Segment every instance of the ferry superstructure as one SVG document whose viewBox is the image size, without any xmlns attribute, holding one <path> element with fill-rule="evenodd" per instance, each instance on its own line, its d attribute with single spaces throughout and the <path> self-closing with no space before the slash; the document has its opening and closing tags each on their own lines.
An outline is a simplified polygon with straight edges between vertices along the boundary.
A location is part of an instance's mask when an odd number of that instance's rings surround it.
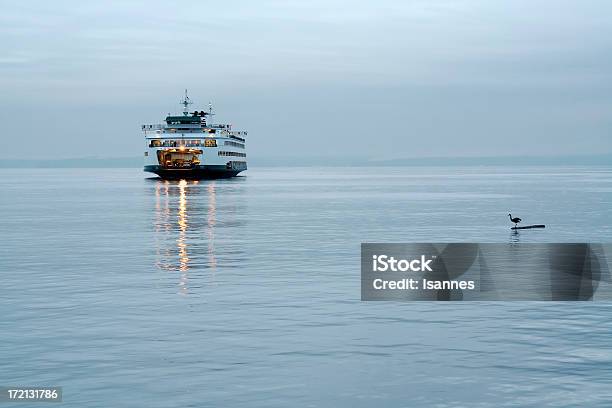
<svg viewBox="0 0 612 408">
<path fill-rule="evenodd" d="M 167 115 L 164 124 L 142 125 L 146 145 L 144 155 L 144 171 L 154 173 L 163 178 L 173 179 L 182 178 L 192 179 L 211 178 L 224 178 L 233 177 L 247 169 L 246 152 L 246 131 L 235 131 L 230 124 L 216 124 L 211 121 L 214 115 L 211 103 L 207 111 L 197 111 L 189 112 L 189 107 L 192 103 L 185 89 L 185 95 L 181 103 L 184 107 L 181 115 Z"/>
</svg>

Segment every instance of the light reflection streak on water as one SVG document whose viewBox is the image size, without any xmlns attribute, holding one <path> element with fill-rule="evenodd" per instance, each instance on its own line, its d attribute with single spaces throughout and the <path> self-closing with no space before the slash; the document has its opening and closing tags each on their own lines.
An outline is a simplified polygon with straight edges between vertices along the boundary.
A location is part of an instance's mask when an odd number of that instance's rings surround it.
<svg viewBox="0 0 612 408">
<path fill-rule="evenodd" d="M 188 274 L 189 266 L 189 257 L 187 249 L 186 235 L 188 227 L 187 200 L 186 194 L 187 182 L 186 180 L 181 180 L 178 185 L 179 189 L 179 197 L 178 218 L 177 222 L 179 231 L 179 235 L 177 241 L 178 254 L 180 277 L 180 281 L 179 285 L 181 289 L 181 293 L 186 293 L 187 291 Z"/>
<path fill-rule="evenodd" d="M 208 246 L 209 264 L 212 270 L 213 275 L 214 274 L 216 267 L 215 245 L 214 241 L 214 237 L 216 218 L 216 197 L 215 184 L 216 183 L 212 182 L 208 185 L 207 190 L 209 201 L 208 211 L 207 216 L 207 220 Z"/>
<path fill-rule="evenodd" d="M 171 229 L 171 226 L 169 220 L 171 211 L 170 210 L 169 194 L 170 190 L 170 182 L 166 180 L 161 182 L 161 180 L 156 183 L 155 190 L 156 203 L 155 208 L 155 236 L 156 258 L 157 259 L 156 266 L 163 270 L 172 270 L 172 264 L 163 261 L 171 258 L 171 252 L 169 248 L 163 246 L 160 237 L 165 234 L 168 234 Z"/>
</svg>

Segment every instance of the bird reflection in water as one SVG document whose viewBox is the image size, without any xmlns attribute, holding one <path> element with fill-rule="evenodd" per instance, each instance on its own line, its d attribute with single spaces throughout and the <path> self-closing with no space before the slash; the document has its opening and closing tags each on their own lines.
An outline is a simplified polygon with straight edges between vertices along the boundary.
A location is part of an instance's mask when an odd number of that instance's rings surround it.
<svg viewBox="0 0 612 408">
<path fill-rule="evenodd" d="M 200 183 L 196 180 L 191 181 L 183 180 L 178 181 L 156 180 L 155 189 L 155 217 L 154 221 L 156 256 L 156 266 L 160 269 L 166 271 L 179 272 L 179 293 L 188 295 L 189 285 L 189 272 L 195 268 L 202 267 L 208 269 L 213 277 L 217 264 L 215 251 L 216 197 L 216 186 L 215 181 L 208 181 L 205 188 L 201 188 Z M 207 259 L 201 259 L 201 253 L 207 253 Z M 202 229 L 206 229 L 206 234 L 202 236 Z M 206 252 L 202 251 L 204 244 L 207 248 Z M 206 207 L 202 206 L 203 201 L 208 203 Z M 202 242 L 202 238 L 206 238 L 206 243 Z M 201 196 L 204 190 L 206 195 Z M 206 218 L 202 217 L 205 212 Z"/>
<path fill-rule="evenodd" d="M 510 244 L 516 244 L 520 242 L 520 234 L 518 230 L 511 230 L 510 237 L 510 241 L 509 239 Z"/>
</svg>

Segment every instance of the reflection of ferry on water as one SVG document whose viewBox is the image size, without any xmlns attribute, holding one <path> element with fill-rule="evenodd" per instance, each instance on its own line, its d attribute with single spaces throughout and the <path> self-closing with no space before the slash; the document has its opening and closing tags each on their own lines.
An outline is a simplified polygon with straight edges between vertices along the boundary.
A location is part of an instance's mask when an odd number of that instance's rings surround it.
<svg viewBox="0 0 612 408">
<path fill-rule="evenodd" d="M 214 115 L 210 104 L 208 112 L 200 111 L 189 112 L 188 107 L 192 103 L 185 92 L 185 97 L 181 103 L 184 107 L 182 115 L 172 116 L 167 116 L 164 124 L 142 125 L 146 143 L 144 170 L 158 175 L 163 178 L 187 178 L 191 179 L 210 178 L 225 178 L 232 177 L 247 169 L 245 142 L 246 131 L 233 131 L 231 124 L 213 124 L 211 119 Z"/>
<path fill-rule="evenodd" d="M 157 180 L 153 181 L 151 193 L 155 196 L 152 222 L 154 234 L 155 264 L 159 270 L 169 272 L 178 272 L 180 293 L 187 294 L 188 286 L 192 288 L 215 284 L 215 275 L 218 268 L 223 269 L 241 267 L 245 261 L 245 236 L 243 229 L 245 222 L 244 200 L 236 199 L 241 193 L 240 186 L 244 180 L 239 179 L 202 181 L 196 180 Z M 168 276 L 173 284 L 175 275 Z M 218 189 L 222 190 L 225 194 L 217 194 Z"/>
</svg>

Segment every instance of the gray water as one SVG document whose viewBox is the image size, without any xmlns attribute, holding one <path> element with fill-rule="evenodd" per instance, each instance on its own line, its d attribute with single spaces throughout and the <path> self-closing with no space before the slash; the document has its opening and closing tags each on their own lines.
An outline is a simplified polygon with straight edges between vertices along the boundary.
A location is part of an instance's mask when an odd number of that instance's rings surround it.
<svg viewBox="0 0 612 408">
<path fill-rule="evenodd" d="M 248 170 L 247 176 L 229 180 L 173 182 L 150 179 L 138 169 L 0 169 L 1 212 L 0 385 L 51 385 L 64 387 L 64 407 L 161 407 L 212 406 L 253 407 L 612 406 L 612 304 L 594 302 L 404 303 L 360 301 L 360 242 L 612 242 L 612 167 L 506 167 L 436 168 L 408 167 L 404 168 L 272 168 Z M 511 234 L 508 211 L 530 223 L 546 224 L 548 228 Z"/>
</svg>

